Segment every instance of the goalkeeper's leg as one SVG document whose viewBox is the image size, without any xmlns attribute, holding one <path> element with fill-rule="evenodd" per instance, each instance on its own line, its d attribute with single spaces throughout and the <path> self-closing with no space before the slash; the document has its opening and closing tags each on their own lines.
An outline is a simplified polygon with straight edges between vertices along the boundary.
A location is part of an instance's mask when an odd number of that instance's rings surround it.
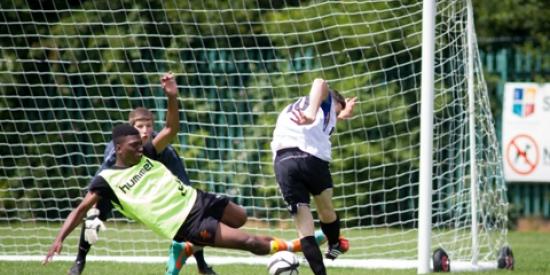
<svg viewBox="0 0 550 275">
<path fill-rule="evenodd" d="M 169 249 L 169 256 L 168 261 L 166 266 L 166 270 L 165 275 L 178 275 L 181 269 L 185 263 L 188 258 L 195 252 L 195 253 L 202 250 L 203 248 L 195 246 L 188 242 L 181 242 L 173 241 Z"/>
<path fill-rule="evenodd" d="M 193 245 L 187 242 L 181 242 L 173 241 L 169 249 L 169 256 L 168 261 L 166 267 L 166 275 L 175 275 L 179 274 L 181 269 L 185 263 L 187 259 L 192 255 L 194 256 L 197 263 L 197 267 L 200 274 L 211 275 L 216 275 L 216 273 L 211 266 L 208 266 L 204 259 L 204 255 L 203 250 L 201 247 Z"/>
<path fill-rule="evenodd" d="M 85 223 L 83 223 L 78 246 L 78 251 L 76 259 L 69 271 L 68 274 L 71 275 L 80 275 L 82 272 L 85 266 L 86 261 L 86 257 L 91 247 L 91 244 L 86 241 L 84 236 L 85 230 Z"/>
<path fill-rule="evenodd" d="M 89 210 L 86 215 L 86 219 L 83 223 L 78 246 L 78 250 L 76 259 L 68 273 L 70 275 L 80 275 L 84 269 L 87 255 L 92 245 L 90 242 L 95 243 L 98 239 L 98 232 L 105 229 L 102 221 L 106 221 L 110 212 L 112 207 L 109 201 L 100 199 L 94 207 Z"/>
<path fill-rule="evenodd" d="M 247 220 L 247 216 L 243 208 L 230 201 L 225 200 L 225 203 L 218 199 L 220 203 L 214 204 L 210 207 L 209 211 L 220 212 L 218 208 L 222 208 L 223 213 L 220 219 L 216 217 L 205 217 L 200 222 L 200 228 L 196 231 L 201 233 L 187 237 L 196 239 L 195 243 L 204 243 L 215 247 L 230 248 L 248 251 L 257 255 L 265 255 L 279 251 L 284 251 L 289 249 L 290 242 L 285 241 L 269 236 L 262 236 L 252 235 L 238 228 L 245 224 Z"/>
<path fill-rule="evenodd" d="M 211 246 L 217 247 L 235 249 L 247 251 L 257 255 L 266 255 L 275 253 L 281 251 L 288 251 L 290 242 L 269 236 L 262 236 L 252 235 L 238 228 L 235 228 L 227 225 L 222 222 L 219 222 L 216 230 L 211 230 L 216 232 L 215 242 Z"/>
<path fill-rule="evenodd" d="M 210 275 L 214 275 L 218 274 L 213 270 L 213 268 L 207 264 L 204 258 L 204 250 L 201 249 L 193 253 L 193 255 L 196 261 L 199 274 Z"/>
</svg>

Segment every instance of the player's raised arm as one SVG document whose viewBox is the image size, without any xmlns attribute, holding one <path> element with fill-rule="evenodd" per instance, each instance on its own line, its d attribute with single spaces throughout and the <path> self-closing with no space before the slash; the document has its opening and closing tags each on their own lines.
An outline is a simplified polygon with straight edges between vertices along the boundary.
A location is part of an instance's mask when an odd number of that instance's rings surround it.
<svg viewBox="0 0 550 275">
<path fill-rule="evenodd" d="M 168 105 L 166 119 L 166 123 L 163 129 L 159 133 L 153 140 L 152 143 L 157 153 L 161 152 L 168 146 L 179 131 L 179 110 L 177 98 L 178 90 L 176 81 L 173 73 L 169 72 L 161 77 L 161 84 L 168 99 Z"/>
<path fill-rule="evenodd" d="M 53 257 L 61 252 L 64 239 L 80 224 L 87 211 L 99 200 L 99 196 L 92 192 L 88 192 L 81 203 L 71 212 L 65 221 L 57 235 L 46 256 L 42 263 L 45 265 L 51 261 L 52 261 Z"/>
<path fill-rule="evenodd" d="M 309 105 L 304 111 L 296 110 L 293 111 L 294 118 L 290 119 L 299 125 L 311 124 L 314 120 L 316 116 L 320 106 L 323 100 L 327 99 L 329 89 L 326 80 L 319 78 L 314 80 L 311 88 L 309 98 Z"/>
</svg>

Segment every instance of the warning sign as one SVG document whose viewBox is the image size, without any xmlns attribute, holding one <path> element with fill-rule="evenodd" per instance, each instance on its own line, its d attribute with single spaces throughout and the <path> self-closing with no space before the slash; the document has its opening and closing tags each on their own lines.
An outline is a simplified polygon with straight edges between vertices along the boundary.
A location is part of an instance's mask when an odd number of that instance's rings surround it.
<svg viewBox="0 0 550 275">
<path fill-rule="evenodd" d="M 535 140 L 531 137 L 527 135 L 519 135 L 511 139 L 507 147 L 506 154 L 506 159 L 511 169 L 515 172 L 522 175 L 527 175 L 533 172 L 536 168 L 539 163 L 540 159 L 539 150 L 538 146 Z"/>
</svg>

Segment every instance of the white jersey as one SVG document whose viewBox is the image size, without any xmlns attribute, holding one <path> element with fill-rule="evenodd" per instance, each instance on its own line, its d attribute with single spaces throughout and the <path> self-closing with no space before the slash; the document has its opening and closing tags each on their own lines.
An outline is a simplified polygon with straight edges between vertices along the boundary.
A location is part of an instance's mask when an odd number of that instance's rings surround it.
<svg viewBox="0 0 550 275">
<path fill-rule="evenodd" d="M 302 97 L 296 102 L 285 107 L 278 117 L 271 144 L 274 159 L 277 151 L 286 148 L 297 148 L 314 156 L 326 161 L 331 161 L 331 145 L 330 136 L 334 130 L 336 124 L 337 118 L 335 110 L 336 103 L 329 94 L 328 100 L 323 101 L 312 124 L 306 125 L 298 125 L 290 119 L 293 117 L 292 110 L 305 110 L 309 104 L 309 96 Z"/>
</svg>

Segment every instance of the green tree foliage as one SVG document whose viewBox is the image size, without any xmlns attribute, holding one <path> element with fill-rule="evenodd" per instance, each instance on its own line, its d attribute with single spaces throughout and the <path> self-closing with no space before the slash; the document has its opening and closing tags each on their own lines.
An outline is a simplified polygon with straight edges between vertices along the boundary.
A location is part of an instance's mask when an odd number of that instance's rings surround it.
<svg viewBox="0 0 550 275">
<path fill-rule="evenodd" d="M 491 98 L 491 110 L 498 122 L 501 116 L 502 104 L 502 91 L 504 82 L 535 82 L 542 83 L 550 81 L 550 19 L 550 9 L 548 9 L 548 1 L 540 0 L 530 0 L 526 1 L 516 0 L 486 0 L 482 1 L 473 1 L 475 24 L 478 37 L 478 45 L 480 50 L 488 55 L 497 56 L 501 54 L 506 60 L 507 66 L 505 67 L 497 61 L 486 59 L 484 63 L 485 77 Z M 492 71 L 487 67 L 495 67 Z"/>
<path fill-rule="evenodd" d="M 496 42 L 500 42 L 508 46 L 513 45 L 519 47 L 525 47 L 533 50 L 537 49 L 547 53 L 550 49 L 549 31 L 550 27 L 550 9 L 548 9 L 548 2 L 543 0 L 486 0 L 482 1 L 472 1 L 474 6 L 474 14 L 476 26 L 476 31 L 481 41 L 487 40 Z M 480 47 L 488 47 L 489 45 L 482 43 Z"/>
<path fill-rule="evenodd" d="M 57 217 L 59 209 L 65 214 L 76 202 L 101 161 L 101 155 L 113 124 L 125 121 L 127 114 L 118 110 L 142 106 L 164 110 L 158 76 L 169 69 L 177 73 L 181 88 L 182 130 L 179 149 L 192 179 L 211 191 L 240 195 L 241 203 L 254 207 L 255 215 L 266 215 L 269 208 L 282 206 L 273 175 L 269 142 L 278 112 L 294 99 L 307 94 L 313 78 L 322 77 L 346 96 L 360 96 L 355 110 L 364 116 L 340 123 L 333 144 L 333 171 L 343 171 L 334 175 L 337 207 L 345 207 L 349 225 L 381 223 L 378 213 L 394 213 L 389 219 L 405 219 L 398 215 L 413 216 L 416 189 L 402 184 L 417 181 L 419 110 L 419 96 L 415 87 L 419 87 L 421 23 L 420 1 L 361 1 L 351 4 L 346 1 L 229 1 L 207 0 L 165 1 L 106 0 L 84 1 L 13 1 L 2 3 L 0 11 L 0 43 L 3 60 L 0 64 L 0 82 L 14 84 L 1 86 L 0 93 L 5 100 L 0 103 L 0 153 L 13 157 L 2 158 L 0 190 L 10 190 L 11 194 L 0 193 L 3 215 L 32 218 Z M 477 28 L 482 37 L 513 36 L 508 32 L 515 32 L 541 45 L 547 45 L 548 16 L 540 1 L 475 1 Z M 517 2 L 523 2 L 530 12 L 506 13 Z M 435 115 L 442 120 L 454 114 L 440 112 Z M 440 97 L 436 105 L 443 105 L 451 99 Z M 13 209 L 47 209 L 20 213 Z M 312 8 L 296 9 L 313 3 Z M 449 86 L 443 79 L 440 87 Z"/>
</svg>

